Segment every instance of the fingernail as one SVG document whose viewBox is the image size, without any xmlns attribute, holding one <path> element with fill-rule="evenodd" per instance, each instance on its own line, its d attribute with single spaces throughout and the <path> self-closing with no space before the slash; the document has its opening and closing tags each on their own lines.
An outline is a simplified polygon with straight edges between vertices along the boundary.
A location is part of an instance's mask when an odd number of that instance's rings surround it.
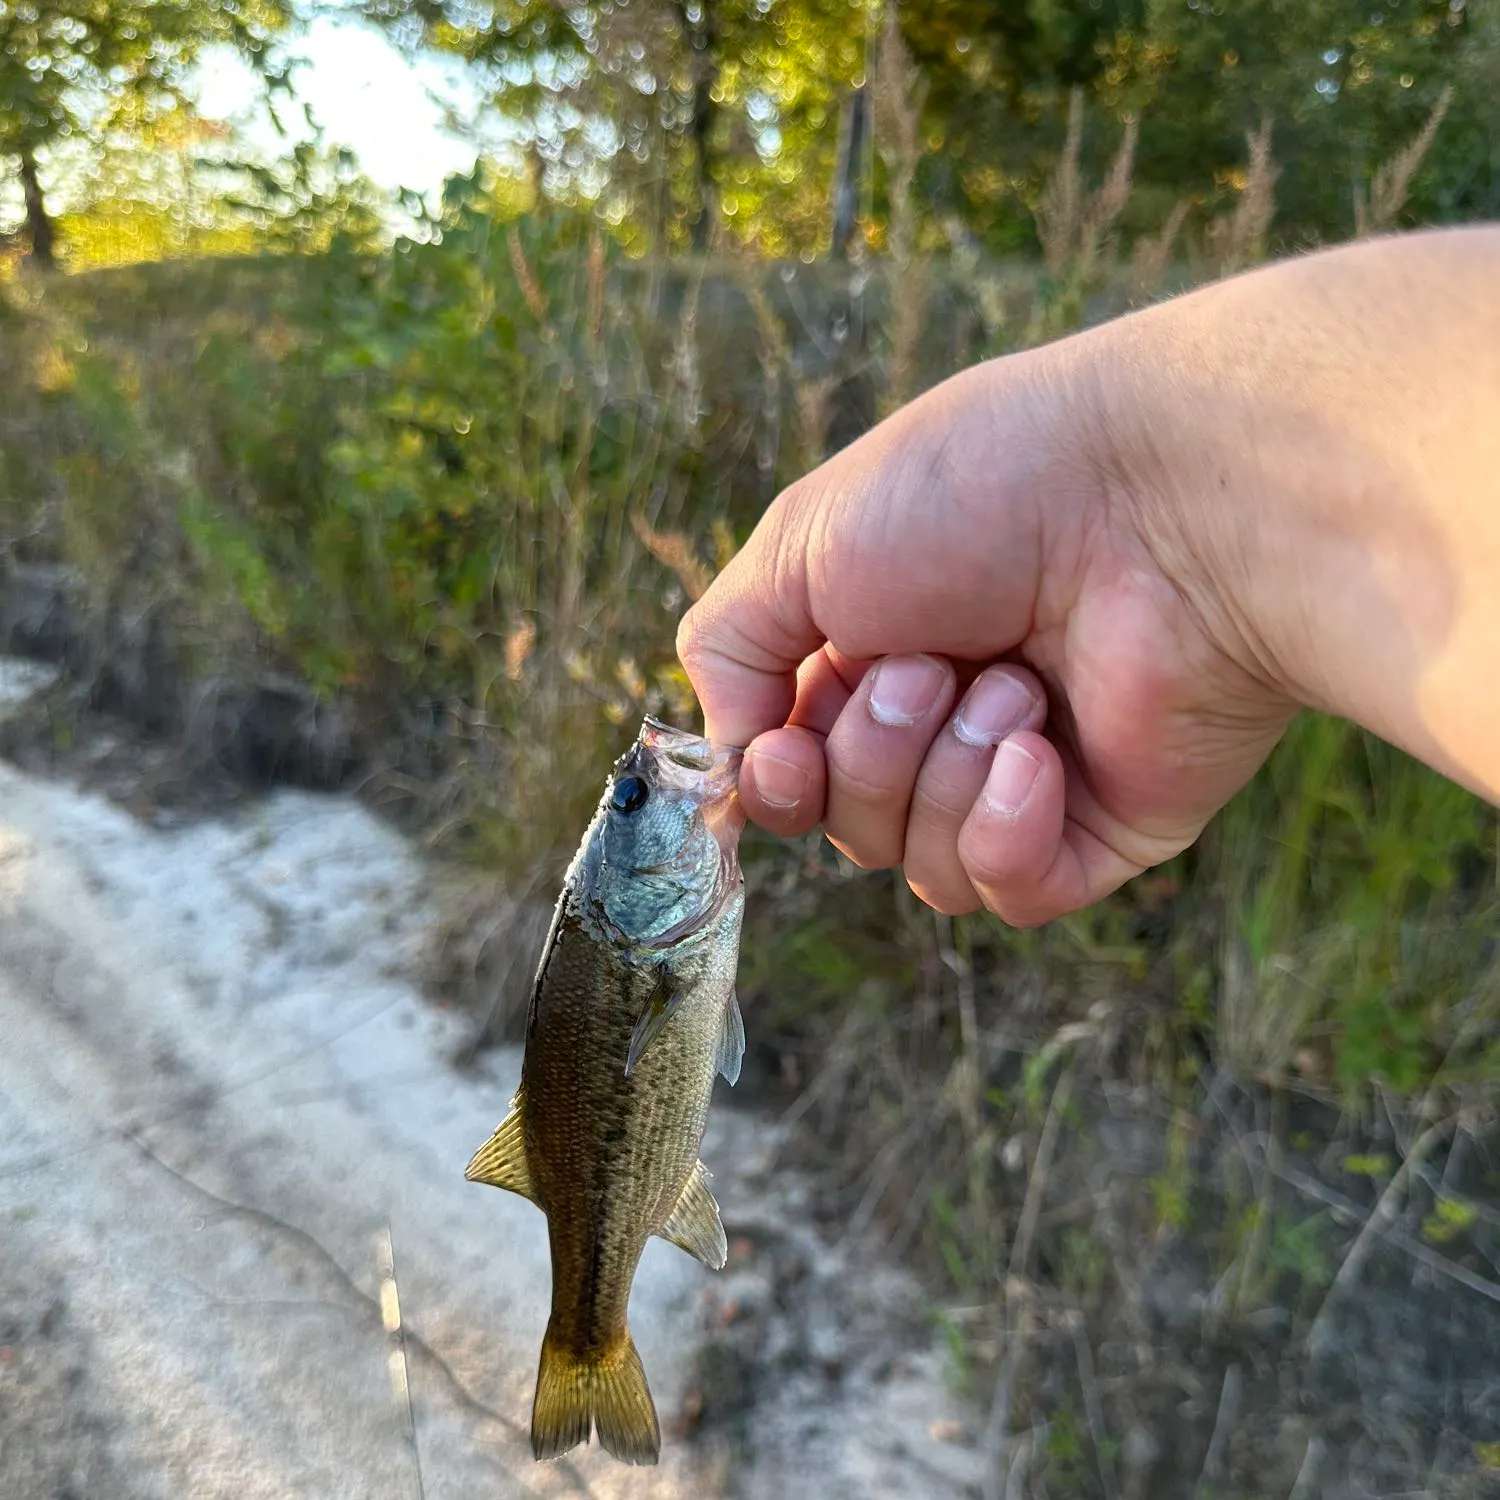
<svg viewBox="0 0 1500 1500">
<path fill-rule="evenodd" d="M 958 738 L 971 746 L 988 747 L 997 745 L 1023 724 L 1035 705 L 1035 696 L 1027 686 L 1008 674 L 996 672 L 983 675 L 976 680 L 961 704 L 953 721 L 953 729 Z"/>
<path fill-rule="evenodd" d="M 758 752 L 753 759 L 755 789 L 761 801 L 768 806 L 780 809 L 791 809 L 798 805 L 808 789 L 809 775 L 805 769 L 789 761 Z"/>
<path fill-rule="evenodd" d="M 885 658 L 875 668 L 868 701 L 870 714 L 878 723 L 890 727 L 911 725 L 931 709 L 942 688 L 945 674 L 938 662 L 926 656 Z"/>
<path fill-rule="evenodd" d="M 984 796 L 987 807 L 994 813 L 1007 817 L 1016 817 L 1024 806 L 1037 780 L 1041 767 L 1036 757 L 1012 740 L 1005 740 L 1000 745 L 985 785 Z"/>
</svg>

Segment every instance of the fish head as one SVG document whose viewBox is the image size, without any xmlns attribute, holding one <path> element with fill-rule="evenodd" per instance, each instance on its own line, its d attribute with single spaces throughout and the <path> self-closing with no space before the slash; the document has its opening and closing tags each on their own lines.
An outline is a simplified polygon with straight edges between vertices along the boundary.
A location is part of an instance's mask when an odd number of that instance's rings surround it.
<svg viewBox="0 0 1500 1500">
<path fill-rule="evenodd" d="M 630 750 L 618 761 L 601 802 L 584 865 L 581 892 L 618 943 L 654 949 L 669 947 L 713 921 L 741 883 L 737 849 L 745 819 L 736 793 L 742 752 L 648 719 Z"/>
</svg>

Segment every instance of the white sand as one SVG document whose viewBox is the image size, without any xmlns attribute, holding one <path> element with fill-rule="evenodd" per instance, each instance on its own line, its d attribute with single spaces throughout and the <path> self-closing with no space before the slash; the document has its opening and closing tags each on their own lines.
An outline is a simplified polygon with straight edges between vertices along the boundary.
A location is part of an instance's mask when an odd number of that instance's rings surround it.
<svg viewBox="0 0 1500 1500">
<path fill-rule="evenodd" d="M 689 1444 L 668 1434 L 659 1470 L 628 1470 L 591 1447 L 559 1465 L 535 1466 L 524 1438 L 549 1285 L 544 1218 L 522 1200 L 463 1182 L 463 1164 L 501 1116 L 517 1076 L 517 1055 L 491 1054 L 474 1077 L 459 1076 L 447 1059 L 463 1028 L 417 993 L 414 956 L 433 917 L 422 863 L 410 845 L 351 800 L 281 792 L 232 817 L 167 831 L 147 827 L 102 799 L 0 766 L 0 1256 L 29 1297 L 60 1309 L 44 1337 L 18 1314 L 17 1349 L 55 1342 L 67 1366 L 68 1410 L 0 1414 L 0 1489 L 19 1500 L 58 1492 L 57 1463 L 74 1465 L 76 1492 L 126 1497 L 418 1496 L 415 1460 L 387 1369 L 392 1345 L 380 1317 L 379 1241 L 389 1225 L 406 1328 L 436 1353 L 407 1350 L 425 1498 L 542 1495 L 697 1497 L 723 1492 Z M 925 1353 L 872 1384 L 853 1363 L 847 1391 L 814 1411 L 789 1377 L 790 1406 L 769 1394 L 750 1460 L 729 1485 L 739 1495 L 957 1496 L 973 1492 L 978 1452 L 928 1436 L 932 1421 L 957 1412 L 936 1356 Z M 676 1249 L 653 1241 L 635 1284 L 631 1320 L 666 1427 L 680 1407 L 714 1277 Z M 705 1158 L 753 1149 L 756 1121 L 742 1115 L 717 1124 Z M 0 699 L 36 689 L 46 675 L 0 663 Z M 771 1200 L 731 1203 L 724 1191 L 728 1224 L 788 1213 Z"/>
</svg>

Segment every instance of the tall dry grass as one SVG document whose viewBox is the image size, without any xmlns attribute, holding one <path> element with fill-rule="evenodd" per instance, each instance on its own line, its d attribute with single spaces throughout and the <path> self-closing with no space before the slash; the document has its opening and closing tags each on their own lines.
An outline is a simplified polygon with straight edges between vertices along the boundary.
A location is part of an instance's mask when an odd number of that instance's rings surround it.
<svg viewBox="0 0 1500 1500">
<path fill-rule="evenodd" d="M 1080 86 L 1070 90 L 1066 135 L 1062 153 L 1045 183 L 1035 211 L 1037 233 L 1046 266 L 1053 275 L 1087 283 L 1094 275 L 1102 259 L 1113 258 L 1114 247 L 1111 235 L 1130 199 L 1139 122 L 1134 116 L 1125 120 L 1120 142 L 1097 188 L 1089 189 L 1082 172 L 1081 159 L 1084 122 L 1084 94 Z"/>
<path fill-rule="evenodd" d="M 1232 210 L 1216 219 L 1209 227 L 1209 241 L 1220 276 L 1232 274 L 1264 258 L 1275 211 L 1275 185 L 1281 173 L 1272 153 L 1274 121 L 1267 115 L 1254 132 L 1247 132 L 1247 164 L 1239 182 L 1239 195 Z"/>
<path fill-rule="evenodd" d="M 1391 159 L 1377 168 L 1368 187 L 1357 181 L 1354 186 L 1354 217 L 1356 238 L 1380 233 L 1394 227 L 1408 197 L 1412 182 L 1432 146 L 1453 99 L 1453 87 L 1449 85 L 1444 87 L 1422 127 L 1409 143 Z"/>
</svg>

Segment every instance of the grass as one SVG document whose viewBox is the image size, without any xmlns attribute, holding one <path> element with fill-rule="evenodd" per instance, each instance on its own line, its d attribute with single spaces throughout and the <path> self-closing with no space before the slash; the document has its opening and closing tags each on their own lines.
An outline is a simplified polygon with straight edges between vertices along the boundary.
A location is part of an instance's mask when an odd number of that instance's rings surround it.
<svg viewBox="0 0 1500 1500">
<path fill-rule="evenodd" d="M 1251 137 L 1242 206 L 1191 247 L 1184 207 L 1128 260 L 1111 239 L 1130 189 L 1131 131 L 1098 187 L 1078 177 L 1079 110 L 1041 205 L 1046 271 L 919 255 L 911 222 L 915 74 L 890 45 L 878 145 L 898 208 L 891 273 L 708 261 L 636 265 L 576 216 L 506 223 L 459 204 L 439 243 L 396 252 L 232 260 L 9 284 L 0 316 L 0 558 L 61 558 L 78 571 L 98 621 L 157 620 L 186 675 L 284 673 L 349 707 L 374 767 L 369 794 L 402 801 L 437 847 L 476 869 L 438 946 L 445 983 L 474 990 L 494 1034 L 521 998 L 538 920 L 627 727 L 645 710 L 687 720 L 693 704 L 670 650 L 675 620 L 777 491 L 850 430 L 968 360 L 1053 335 L 1160 287 L 1179 245 L 1176 281 L 1246 263 L 1262 252 L 1276 182 L 1269 121 Z M 1482 1276 L 1487 1180 L 1458 1150 L 1484 1139 L 1500 1075 L 1495 811 L 1351 726 L 1308 715 L 1196 848 L 1094 909 L 1029 935 L 927 912 L 891 874 L 861 876 L 824 845 L 746 840 L 750 903 L 741 986 L 754 1049 L 745 1081 L 789 1110 L 827 1186 L 820 1208 L 842 1232 L 870 1234 L 927 1271 L 937 1303 L 980 1310 L 946 1322 L 957 1363 L 1009 1429 L 1036 1428 L 1004 1461 L 1067 1493 L 1109 1492 L 1128 1405 L 1106 1330 L 1140 1313 L 1164 1267 L 1210 1287 L 1211 1318 L 1242 1324 L 1281 1308 L 1301 1337 L 1367 1254 L 1350 1219 L 1381 1204 L 1415 1223 L 1427 1274 Z M 1417 164 L 1403 155 L 1365 212 L 1385 220 Z M 1445 1127 L 1443 1167 L 1412 1157 L 1436 1121 Z M 1054 1399 L 1042 1375 L 1064 1369 L 1071 1394 Z"/>
</svg>

